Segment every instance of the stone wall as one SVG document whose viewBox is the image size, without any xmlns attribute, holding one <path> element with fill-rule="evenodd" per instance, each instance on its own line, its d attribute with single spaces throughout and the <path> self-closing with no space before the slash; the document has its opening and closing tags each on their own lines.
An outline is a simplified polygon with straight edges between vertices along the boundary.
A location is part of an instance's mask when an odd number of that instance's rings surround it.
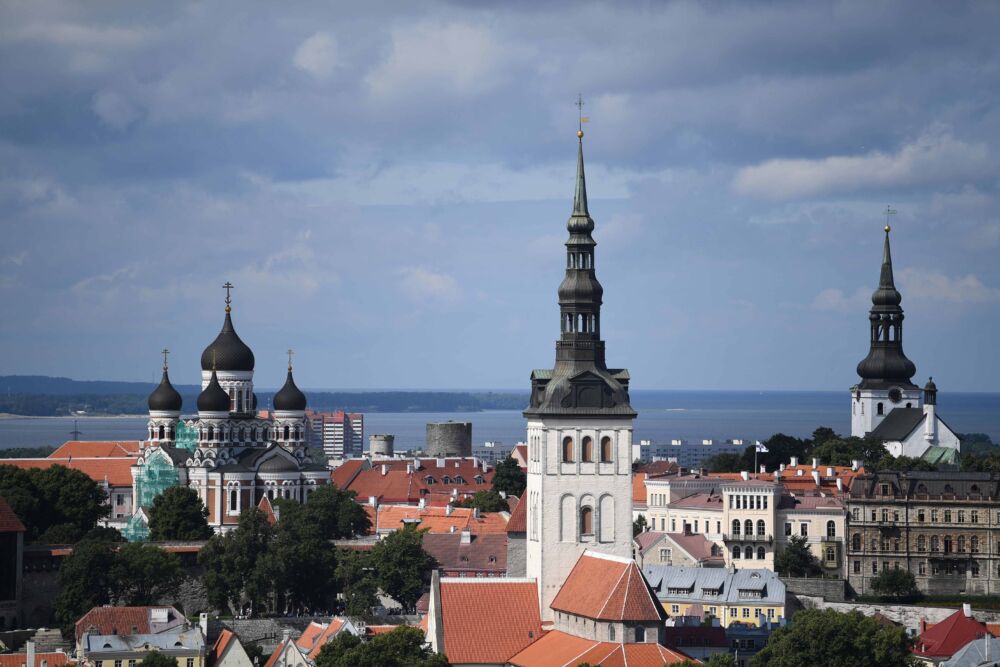
<svg viewBox="0 0 1000 667">
<path fill-rule="evenodd" d="M 804 596 L 819 597 L 829 601 L 843 602 L 845 598 L 845 581 L 841 579 L 809 578 L 795 578 L 781 577 L 781 581 L 786 584 L 786 592 Z"/>
<path fill-rule="evenodd" d="M 506 573 L 508 577 L 524 577 L 526 569 L 526 533 L 512 533 L 508 535 L 507 560 L 507 568 Z"/>
<path fill-rule="evenodd" d="M 804 609 L 833 609 L 840 612 L 859 611 L 864 614 L 870 616 L 878 612 L 896 622 L 900 623 L 909 630 L 919 631 L 920 622 L 922 618 L 931 623 L 940 622 L 955 612 L 956 608 L 925 607 L 914 605 L 867 604 L 826 601 L 819 597 L 812 597 L 799 595 L 798 598 Z M 986 623 L 1000 623 L 1000 611 L 980 610 L 973 609 L 973 614 L 976 619 Z"/>
</svg>

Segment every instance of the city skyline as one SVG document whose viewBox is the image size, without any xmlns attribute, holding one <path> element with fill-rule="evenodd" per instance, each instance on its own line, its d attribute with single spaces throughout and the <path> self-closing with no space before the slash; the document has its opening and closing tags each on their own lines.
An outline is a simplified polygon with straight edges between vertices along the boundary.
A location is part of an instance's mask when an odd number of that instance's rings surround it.
<svg viewBox="0 0 1000 667">
<path fill-rule="evenodd" d="M 631 369 L 634 389 L 848 389 L 867 350 L 870 297 L 878 283 L 885 205 L 894 206 L 893 257 L 906 320 L 905 354 L 916 363 L 918 385 L 932 374 L 942 391 L 992 391 L 1000 355 L 992 344 L 1000 299 L 996 92 L 988 84 L 999 61 L 991 37 L 999 9 L 989 5 L 938 6 L 776 5 L 711 10 L 683 3 L 609 13 L 599 6 L 494 9 L 443 4 L 395 11 L 300 8 L 276 21 L 271 7 L 223 23 L 212 8 L 102 9 L 42 4 L 8 8 L 0 42 L 0 76 L 11 93 L 0 105 L 0 209 L 6 233 L 0 260 L 0 295 L 11 310 L 0 323 L 0 374 L 48 374 L 84 379 L 147 380 L 159 372 L 159 349 L 171 348 L 171 377 L 179 384 L 197 383 L 196 355 L 218 332 L 226 281 L 232 280 L 234 325 L 256 354 L 263 384 L 280 384 L 288 347 L 296 349 L 296 379 L 303 388 L 526 388 L 530 369 L 547 364 L 560 330 L 554 290 L 564 269 L 563 229 L 572 207 L 577 93 L 583 93 L 590 206 L 606 302 L 602 332 L 617 362 Z M 593 47 L 580 54 L 574 41 L 582 37 Z"/>
</svg>

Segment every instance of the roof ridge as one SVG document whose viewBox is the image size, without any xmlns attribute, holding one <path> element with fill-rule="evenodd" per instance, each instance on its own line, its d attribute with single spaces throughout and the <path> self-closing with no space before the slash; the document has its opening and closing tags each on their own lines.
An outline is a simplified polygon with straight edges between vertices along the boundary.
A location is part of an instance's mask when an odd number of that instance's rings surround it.
<svg viewBox="0 0 1000 667">
<path fill-rule="evenodd" d="M 598 612 L 597 617 L 600 618 L 608 604 L 612 593 L 617 590 L 622 578 L 627 573 L 627 567 L 619 576 L 617 580 L 610 590 L 608 595 L 605 597 L 604 604 Z M 624 601 L 621 612 L 622 617 L 624 614 Z M 626 583 L 626 598 L 627 596 L 627 581 Z"/>
<path fill-rule="evenodd" d="M 584 640 L 594 642 L 569 661 L 564 663 L 561 667 L 574 667 L 580 663 L 578 662 L 580 658 L 600 645 L 599 640 Z M 567 633 L 567 636 L 575 636 Z M 560 630 L 555 632 L 561 632 Z"/>
</svg>

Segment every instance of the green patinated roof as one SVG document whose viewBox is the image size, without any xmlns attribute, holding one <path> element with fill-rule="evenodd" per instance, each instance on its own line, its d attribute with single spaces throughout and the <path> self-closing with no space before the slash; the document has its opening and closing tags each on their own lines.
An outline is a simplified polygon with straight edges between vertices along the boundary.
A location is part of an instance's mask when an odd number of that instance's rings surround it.
<svg viewBox="0 0 1000 667">
<path fill-rule="evenodd" d="M 935 465 L 946 464 L 958 464 L 958 449 L 938 446 L 930 446 L 924 453 L 921 458 Z"/>
</svg>

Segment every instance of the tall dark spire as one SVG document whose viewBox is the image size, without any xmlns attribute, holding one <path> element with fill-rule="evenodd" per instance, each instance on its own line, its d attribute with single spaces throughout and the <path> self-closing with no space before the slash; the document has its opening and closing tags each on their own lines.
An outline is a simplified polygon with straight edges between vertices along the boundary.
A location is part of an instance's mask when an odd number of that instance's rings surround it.
<svg viewBox="0 0 1000 667">
<path fill-rule="evenodd" d="M 866 358 L 858 364 L 857 371 L 862 380 L 859 388 L 887 388 L 891 386 L 899 386 L 905 388 L 917 388 L 910 381 L 916 371 L 915 365 L 904 355 L 902 347 L 903 310 L 900 305 L 902 298 L 894 283 L 890 243 L 890 226 L 886 223 L 882 262 L 878 287 L 872 294 L 872 307 L 869 314 L 870 328 L 870 350 Z"/>
<path fill-rule="evenodd" d="M 590 216 L 587 201 L 582 141 L 583 133 L 580 129 L 578 135 L 578 159 L 573 209 L 567 224 L 569 237 L 565 244 L 567 250 L 565 276 L 557 291 L 560 311 L 560 337 L 556 345 L 556 362 L 554 370 L 533 372 L 531 405 L 525 414 L 635 414 L 629 404 L 627 370 L 608 370 L 605 359 L 605 344 L 600 335 L 600 312 L 603 299 L 603 289 L 596 276 L 595 251 L 596 243 L 593 238 L 594 222 Z"/>
</svg>

